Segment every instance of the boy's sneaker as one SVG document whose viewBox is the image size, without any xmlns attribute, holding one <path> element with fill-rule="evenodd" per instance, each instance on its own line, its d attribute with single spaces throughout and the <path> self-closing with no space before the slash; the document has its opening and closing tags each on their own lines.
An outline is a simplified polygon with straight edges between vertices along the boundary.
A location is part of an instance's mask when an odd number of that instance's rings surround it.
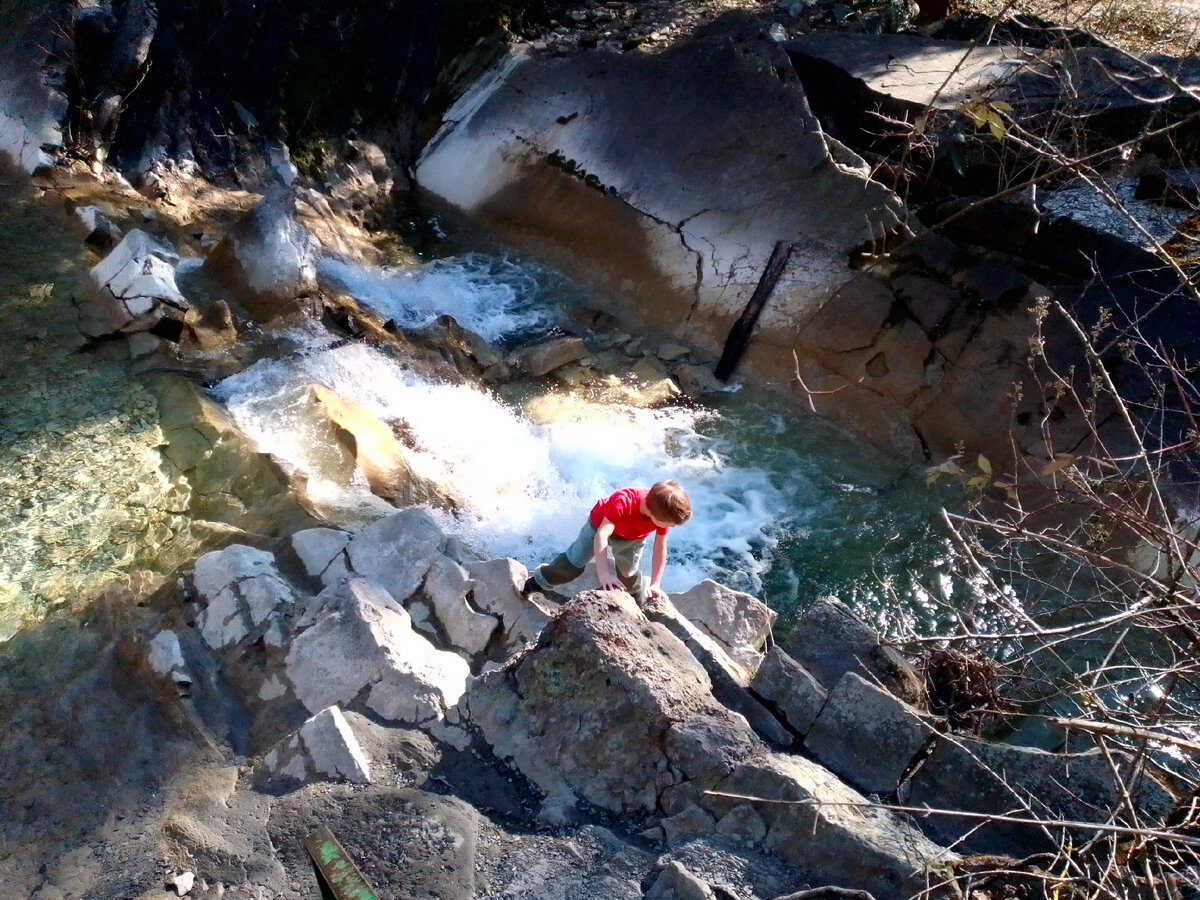
<svg viewBox="0 0 1200 900">
<path fill-rule="evenodd" d="M 521 589 L 521 595 L 526 596 L 531 593 L 541 591 L 540 585 L 536 581 L 531 575 L 525 582 Z"/>
</svg>

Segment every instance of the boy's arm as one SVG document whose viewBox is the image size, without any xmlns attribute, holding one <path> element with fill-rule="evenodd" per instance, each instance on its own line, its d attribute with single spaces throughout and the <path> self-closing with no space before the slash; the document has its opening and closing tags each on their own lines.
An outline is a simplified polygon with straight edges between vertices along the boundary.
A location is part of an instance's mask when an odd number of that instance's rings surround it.
<svg viewBox="0 0 1200 900">
<path fill-rule="evenodd" d="M 667 555 L 667 532 L 655 533 L 655 538 L 652 556 L 652 566 L 651 581 L 647 592 L 650 597 L 666 597 L 665 593 L 661 588 L 661 580 L 664 575 Z"/>
<path fill-rule="evenodd" d="M 615 528 L 614 523 L 605 518 L 598 527 L 593 542 L 593 549 L 597 575 L 602 590 L 622 590 L 623 586 L 618 579 L 611 574 L 608 562 L 608 551 L 609 539 Z"/>
</svg>

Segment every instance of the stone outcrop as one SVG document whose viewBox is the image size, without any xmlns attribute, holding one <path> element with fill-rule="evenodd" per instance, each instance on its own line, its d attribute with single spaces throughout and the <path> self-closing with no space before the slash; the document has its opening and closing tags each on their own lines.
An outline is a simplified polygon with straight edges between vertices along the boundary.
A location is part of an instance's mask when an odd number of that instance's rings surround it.
<svg viewBox="0 0 1200 900">
<path fill-rule="evenodd" d="M 472 87 L 444 117 L 444 128 L 426 147 L 415 170 L 418 183 L 528 249 L 539 252 L 585 280 L 600 284 L 619 302 L 651 322 L 710 350 L 720 348 L 733 321 L 738 317 L 777 241 L 794 241 L 793 257 L 759 323 L 763 332 L 791 333 L 850 277 L 847 260 L 853 250 L 895 226 L 902 207 L 891 191 L 868 179 L 863 163 L 822 133 L 781 49 L 752 25 L 733 22 L 716 26 L 699 38 L 655 55 L 596 52 L 541 59 L 523 57 L 516 51 Z M 752 371 L 778 376 L 780 358 L 761 359 L 752 346 L 747 359 Z"/>
<path fill-rule="evenodd" d="M 12 160 L 19 171 L 31 174 L 54 163 L 49 151 L 62 145 L 64 120 L 68 110 L 68 99 L 58 87 L 63 72 L 46 57 L 64 50 L 64 35 L 53 22 L 38 14 L 39 7 L 12 7 L 4 12 L 5 39 L 0 42 L 0 151 Z"/>
<path fill-rule="evenodd" d="M 532 650 L 476 682 L 467 698 L 469 718 L 501 756 L 509 759 L 547 795 L 550 806 L 560 815 L 579 799 L 616 812 L 687 816 L 693 829 L 715 828 L 721 820 L 755 798 L 797 801 L 795 805 L 769 803 L 755 808 L 764 823 L 764 847 L 836 884 L 869 889 L 878 898 L 901 897 L 915 889 L 929 865 L 955 857 L 879 809 L 867 815 L 858 807 L 870 804 L 814 762 L 768 752 L 742 721 L 713 700 L 708 677 L 671 633 L 645 620 L 625 594 L 601 591 L 581 594 L 557 615 Z"/>
</svg>

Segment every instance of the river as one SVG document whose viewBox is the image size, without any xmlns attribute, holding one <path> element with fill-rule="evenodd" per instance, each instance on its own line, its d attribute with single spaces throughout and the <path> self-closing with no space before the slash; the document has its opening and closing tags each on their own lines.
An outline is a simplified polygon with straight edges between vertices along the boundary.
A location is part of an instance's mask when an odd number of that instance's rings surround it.
<svg viewBox="0 0 1200 900">
<path fill-rule="evenodd" d="M 760 596 L 781 614 L 782 625 L 818 595 L 836 593 L 888 632 L 933 629 L 944 611 L 931 602 L 930 584 L 944 584 L 945 546 L 933 523 L 943 498 L 919 476 L 820 420 L 785 407 L 769 393 L 735 385 L 708 404 L 641 409 L 547 389 L 516 401 L 495 391 L 421 381 L 377 349 L 358 343 L 323 352 L 333 338 L 315 325 L 290 340 L 307 351 L 260 361 L 212 389 L 249 435 L 290 467 L 308 468 L 305 437 L 289 407 L 298 386 L 317 381 L 368 407 L 387 422 L 405 421 L 431 474 L 453 482 L 466 503 L 445 523 L 482 555 L 513 557 L 531 567 L 559 550 L 595 499 L 618 487 L 672 476 L 684 484 L 693 500 L 694 519 L 672 532 L 666 588 L 678 592 L 707 577 Z M 187 488 L 164 476 L 153 398 L 132 372 L 122 340 L 88 345 L 77 336 L 72 299 L 89 264 L 78 233 L 57 209 L 8 178 L 0 221 L 4 262 L 0 299 L 7 322 L 0 402 L 5 447 L 0 465 L 0 639 L 61 603 L 83 602 L 138 575 L 163 577 L 196 551 L 186 515 Z M 531 333 L 565 323 L 570 306 L 596 299 L 550 270 L 502 253 L 461 252 L 413 266 L 368 269 L 326 260 L 323 279 L 409 327 L 447 313 L 504 349 Z M 179 273 L 186 292 L 189 263 Z"/>
</svg>

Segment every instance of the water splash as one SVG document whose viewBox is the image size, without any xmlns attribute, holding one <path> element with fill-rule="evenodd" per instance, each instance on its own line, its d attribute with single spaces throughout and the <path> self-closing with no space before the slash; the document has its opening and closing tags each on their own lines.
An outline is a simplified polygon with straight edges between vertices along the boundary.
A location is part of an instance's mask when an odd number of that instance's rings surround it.
<svg viewBox="0 0 1200 900">
<path fill-rule="evenodd" d="M 691 409 L 650 410 L 600 404 L 559 394 L 531 403 L 535 418 L 476 387 L 431 381 L 401 367 L 383 351 L 357 344 L 275 360 L 262 360 L 214 389 L 239 424 L 263 449 L 310 477 L 320 472 L 326 453 L 306 423 L 300 385 L 319 384 L 358 404 L 389 424 L 401 423 L 413 442 L 421 473 L 452 489 L 462 505 L 448 525 L 477 551 L 492 557 L 510 556 L 532 566 L 561 551 L 572 540 L 595 500 L 625 485 L 647 485 L 661 478 L 674 478 L 685 484 L 693 503 L 694 519 L 671 533 L 667 589 L 681 590 L 708 576 L 757 585 L 766 566 L 762 551 L 772 546 L 781 523 L 780 493 L 765 472 L 728 464 L 717 441 L 697 429 L 715 413 Z M 370 503 L 365 485 L 346 485 L 362 505 Z"/>
<path fill-rule="evenodd" d="M 548 320 L 545 311 L 538 306 L 543 290 L 544 280 L 536 270 L 507 259 L 479 254 L 468 254 L 409 268 L 370 268 L 332 258 L 322 261 L 318 275 L 326 283 L 353 295 L 358 301 L 385 319 L 391 319 L 402 327 L 417 328 L 444 314 L 453 316 L 459 324 L 493 342 L 514 331 L 545 324 Z"/>
</svg>

